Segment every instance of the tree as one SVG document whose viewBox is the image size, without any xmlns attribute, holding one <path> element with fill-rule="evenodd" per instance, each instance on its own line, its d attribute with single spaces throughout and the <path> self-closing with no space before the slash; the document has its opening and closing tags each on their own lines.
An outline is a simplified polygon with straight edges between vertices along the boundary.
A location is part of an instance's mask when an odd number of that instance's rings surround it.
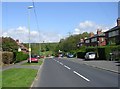
<svg viewBox="0 0 120 89">
<path fill-rule="evenodd" d="M 56 48 L 56 52 L 59 50 L 61 50 L 65 52 L 69 52 L 73 50 L 77 50 L 78 48 L 77 47 L 77 43 L 78 43 L 81 41 L 79 40 L 89 36 L 89 33 L 85 32 L 84 33 L 77 35 L 72 35 L 64 39 L 61 39 L 59 43 Z"/>
<path fill-rule="evenodd" d="M 18 50 L 18 46 L 15 40 L 10 37 L 2 37 L 2 50 L 5 51 L 17 51 Z"/>
</svg>

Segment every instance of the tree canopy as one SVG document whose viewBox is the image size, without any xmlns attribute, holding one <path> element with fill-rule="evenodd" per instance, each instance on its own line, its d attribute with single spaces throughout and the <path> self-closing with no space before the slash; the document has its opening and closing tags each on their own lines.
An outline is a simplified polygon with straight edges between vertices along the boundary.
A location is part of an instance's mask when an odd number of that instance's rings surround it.
<svg viewBox="0 0 120 89">
<path fill-rule="evenodd" d="M 18 46 L 15 40 L 10 37 L 2 37 L 2 50 L 5 51 L 17 51 L 18 47 Z"/>
<path fill-rule="evenodd" d="M 77 43 L 81 42 L 80 41 L 80 39 L 82 39 L 86 37 L 89 37 L 89 33 L 85 32 L 84 33 L 77 35 L 72 35 L 64 39 L 63 40 L 62 38 L 57 46 L 55 51 L 58 52 L 58 50 L 60 50 L 66 52 L 70 52 L 72 50 L 76 50 L 77 48 Z"/>
</svg>

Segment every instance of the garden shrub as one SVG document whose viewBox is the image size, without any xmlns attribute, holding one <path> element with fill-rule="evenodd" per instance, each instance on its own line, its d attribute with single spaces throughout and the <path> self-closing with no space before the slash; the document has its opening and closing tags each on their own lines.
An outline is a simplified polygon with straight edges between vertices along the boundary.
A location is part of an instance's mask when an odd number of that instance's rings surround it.
<svg viewBox="0 0 120 89">
<path fill-rule="evenodd" d="M 13 52 L 2 52 L 2 62 L 5 64 L 9 64 L 13 62 Z"/>
<path fill-rule="evenodd" d="M 85 51 L 81 52 L 77 52 L 77 58 L 84 58 L 84 57 L 86 53 Z"/>
<path fill-rule="evenodd" d="M 19 62 L 27 59 L 28 58 L 28 54 L 26 54 L 22 52 L 17 52 L 16 55 L 16 61 L 14 62 Z"/>
</svg>

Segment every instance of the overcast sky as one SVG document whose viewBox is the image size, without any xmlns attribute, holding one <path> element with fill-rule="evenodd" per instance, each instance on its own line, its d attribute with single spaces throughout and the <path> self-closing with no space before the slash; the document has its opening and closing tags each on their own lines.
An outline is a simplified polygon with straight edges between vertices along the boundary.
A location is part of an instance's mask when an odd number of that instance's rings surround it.
<svg viewBox="0 0 120 89">
<path fill-rule="evenodd" d="M 85 32 L 92 32 L 96 33 L 97 28 L 102 29 L 105 31 L 116 25 L 116 21 L 118 17 L 118 2 L 35 2 L 35 8 L 37 15 L 39 27 L 39 30 L 37 27 L 34 11 L 34 9 L 31 9 L 30 14 L 30 26 L 31 38 L 31 42 L 59 42 L 60 39 L 65 37 L 68 36 L 68 33 L 75 34 L 79 34 Z M 2 35 L 5 36 L 9 36 L 15 39 L 19 39 L 22 42 L 28 42 L 28 32 L 29 34 L 28 27 L 28 11 L 27 7 L 33 4 L 32 2 L 3 2 L 2 5 Z"/>
</svg>

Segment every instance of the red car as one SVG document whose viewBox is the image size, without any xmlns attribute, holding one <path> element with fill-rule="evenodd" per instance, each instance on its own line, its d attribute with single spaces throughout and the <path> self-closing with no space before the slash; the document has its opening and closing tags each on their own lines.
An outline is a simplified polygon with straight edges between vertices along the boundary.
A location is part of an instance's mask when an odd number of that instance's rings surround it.
<svg viewBox="0 0 120 89">
<path fill-rule="evenodd" d="M 31 62 L 35 62 L 38 63 L 38 59 L 36 55 L 32 55 L 31 58 Z M 30 58 L 28 58 L 28 64 L 30 62 Z"/>
</svg>

